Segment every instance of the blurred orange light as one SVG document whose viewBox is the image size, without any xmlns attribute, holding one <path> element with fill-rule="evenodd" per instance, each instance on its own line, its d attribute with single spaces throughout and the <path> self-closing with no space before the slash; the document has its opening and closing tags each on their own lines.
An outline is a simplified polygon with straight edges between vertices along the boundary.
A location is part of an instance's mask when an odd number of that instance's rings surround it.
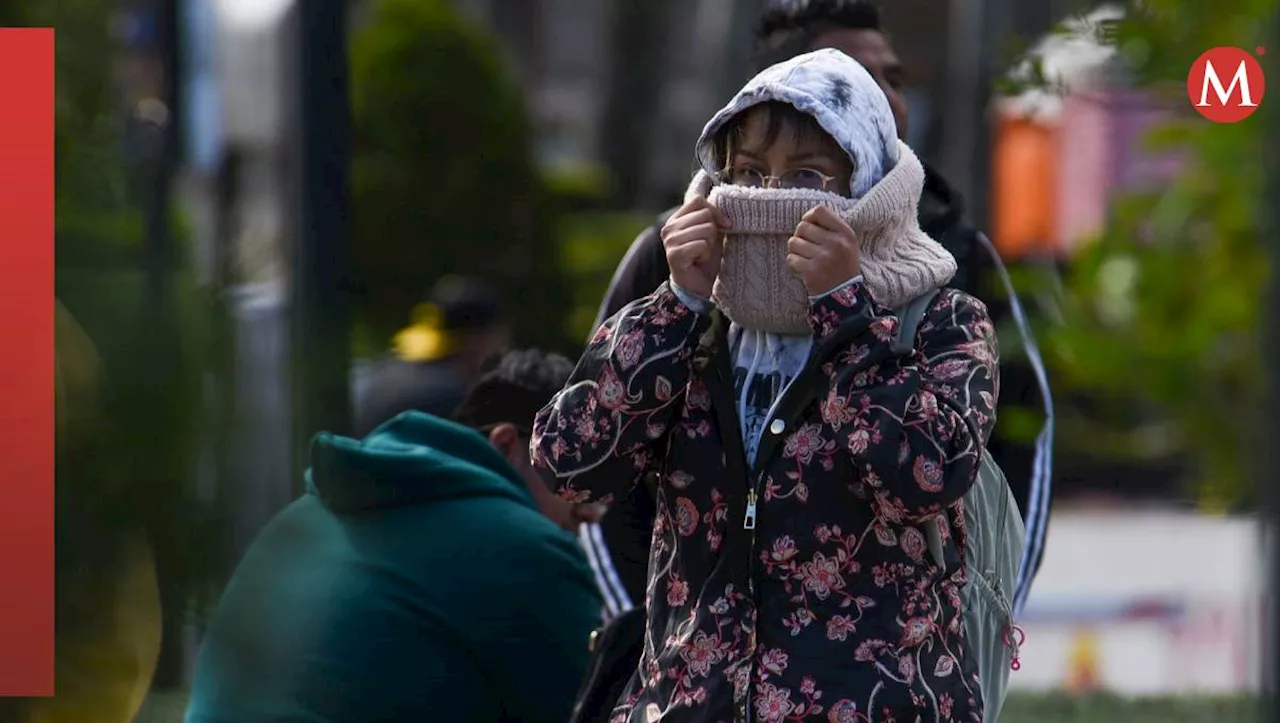
<svg viewBox="0 0 1280 723">
<path fill-rule="evenodd" d="M 1055 127 L 1034 120 L 1005 116 L 998 121 L 992 163 L 993 240 L 1006 258 L 1014 259 L 1028 254 L 1054 250 L 1057 245 L 1055 200 L 1057 196 L 1057 132 Z"/>
</svg>

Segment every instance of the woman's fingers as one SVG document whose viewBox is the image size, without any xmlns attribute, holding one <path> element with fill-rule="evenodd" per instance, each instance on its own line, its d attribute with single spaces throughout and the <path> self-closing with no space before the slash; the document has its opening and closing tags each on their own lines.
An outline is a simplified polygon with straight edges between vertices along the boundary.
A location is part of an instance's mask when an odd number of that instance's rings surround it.
<svg viewBox="0 0 1280 723">
<path fill-rule="evenodd" d="M 707 239 L 700 237 L 680 241 L 682 242 L 667 245 L 668 264 L 673 268 L 686 269 L 711 258 L 712 249 Z"/>
<path fill-rule="evenodd" d="M 847 224 L 840 218 L 838 214 L 826 206 L 819 205 L 807 212 L 802 218 L 802 223 L 807 223 L 826 230 L 834 232 L 840 232 Z"/>
<path fill-rule="evenodd" d="M 691 211 L 688 214 L 677 217 L 673 215 L 664 226 L 664 231 L 671 232 L 702 225 L 715 225 L 715 214 L 713 210 L 708 208 L 704 208 Z"/>
<path fill-rule="evenodd" d="M 813 259 L 821 257 L 824 254 L 822 245 L 811 240 L 797 235 L 793 236 L 788 239 L 788 252 L 801 258 L 808 259 Z"/>
<path fill-rule="evenodd" d="M 679 218 L 673 218 L 666 223 L 662 230 L 662 236 L 664 243 L 676 235 L 689 230 L 710 229 L 710 233 L 720 233 L 716 218 L 716 212 L 712 209 L 701 209 Z"/>
<path fill-rule="evenodd" d="M 828 247 L 840 243 L 840 234 L 827 229 L 811 222 L 803 221 L 797 227 L 794 236 L 814 244 L 820 247 Z"/>
<path fill-rule="evenodd" d="M 795 273 L 803 279 L 809 275 L 814 267 L 819 262 L 814 259 L 801 256 L 795 253 L 788 253 L 786 260 L 788 267 Z"/>
<path fill-rule="evenodd" d="M 732 222 L 724 212 L 719 208 L 708 204 L 715 214 L 717 224 L 723 229 L 728 229 L 732 227 Z"/>
<path fill-rule="evenodd" d="M 716 225 L 709 223 L 705 223 L 690 228 L 673 230 L 664 241 L 664 245 L 668 248 L 674 248 L 695 240 L 700 240 L 711 242 L 718 239 L 720 232 Z"/>
<path fill-rule="evenodd" d="M 713 205 L 704 197 L 699 196 L 688 201 L 669 218 L 667 225 L 676 228 L 683 228 L 702 223 L 711 223 L 723 228 L 730 227 L 730 222 L 721 209 Z"/>
</svg>

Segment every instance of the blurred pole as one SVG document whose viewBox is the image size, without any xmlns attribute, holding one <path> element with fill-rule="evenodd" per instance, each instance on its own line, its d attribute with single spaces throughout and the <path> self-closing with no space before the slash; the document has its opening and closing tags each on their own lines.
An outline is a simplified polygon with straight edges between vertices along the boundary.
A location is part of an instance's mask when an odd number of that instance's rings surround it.
<svg viewBox="0 0 1280 723">
<path fill-rule="evenodd" d="M 947 80 L 944 133 L 940 167 L 945 177 L 952 179 L 966 199 L 966 210 L 972 224 L 980 229 L 989 227 L 989 194 L 993 129 L 989 122 L 993 82 L 1001 70 L 1000 50 L 1010 40 L 1013 26 L 1011 17 L 1015 7 L 1011 0 L 951 0 Z"/>
<path fill-rule="evenodd" d="M 1261 203 L 1264 215 L 1262 220 L 1263 240 L 1270 253 L 1270 275 L 1268 291 L 1265 295 L 1262 315 L 1264 335 L 1260 352 L 1269 378 L 1267 397 L 1264 401 L 1264 429 L 1259 437 L 1258 482 L 1268 508 L 1267 536 L 1269 544 L 1265 546 L 1265 566 L 1270 576 L 1269 593 L 1262 601 L 1266 612 L 1265 648 L 1263 676 L 1265 711 L 1263 720 L 1280 723 L 1280 620 L 1280 472 L 1280 458 L 1275 441 L 1280 438 L 1280 364 L 1276 360 L 1280 359 L 1280 204 Z M 1261 58 L 1267 78 L 1280 78 L 1280 12 L 1262 21 L 1270 23 L 1270 37 L 1264 47 L 1269 51 Z M 1280 98 L 1274 97 L 1269 101 L 1264 100 L 1259 111 L 1263 116 L 1265 143 L 1273 144 L 1280 140 Z M 1264 152 L 1264 198 L 1280 199 L 1280 152 Z"/>
<path fill-rule="evenodd" d="M 170 224 L 173 178 L 179 155 L 179 102 L 181 75 L 179 52 L 178 0 L 158 0 L 155 7 L 159 62 L 163 76 L 160 99 L 166 112 L 154 119 L 157 145 L 154 155 L 150 160 L 150 180 L 145 211 L 145 258 L 148 295 L 146 309 L 153 314 L 165 308 L 168 277 L 172 270 L 173 246 Z"/>
<path fill-rule="evenodd" d="M 606 95 L 602 111 L 600 156 L 614 177 L 613 204 L 624 209 L 634 207 L 643 192 L 650 146 L 668 65 L 666 53 L 668 20 L 673 9 L 686 7 L 689 0 L 612 0 L 607 50 L 608 61 Z"/>
<path fill-rule="evenodd" d="M 349 372 L 350 344 L 349 275 L 349 188 L 350 136 L 346 25 L 347 3 L 334 0 L 302 0 L 293 4 L 286 22 L 287 54 L 284 92 L 294 95 L 286 110 L 285 129 L 292 207 L 289 212 L 291 263 L 291 327 L 294 416 L 294 484 L 300 489 L 310 438 L 320 430 L 348 433 L 350 424 Z"/>
<path fill-rule="evenodd" d="M 754 73 L 753 61 L 756 26 L 767 5 L 767 0 L 732 0 L 728 21 L 729 25 L 728 37 L 724 43 L 724 55 L 721 61 L 713 98 L 713 105 L 716 110 L 723 99 L 732 97 Z"/>
<path fill-rule="evenodd" d="M 969 195 L 973 180 L 970 173 L 976 155 L 973 142 L 979 128 L 975 128 L 976 115 L 974 109 L 978 102 L 980 79 L 982 26 L 984 14 L 984 0 L 949 0 L 948 53 L 943 117 L 949 120 L 942 126 L 944 131 L 939 163 L 943 175 L 959 186 L 960 192 Z"/>
<path fill-rule="evenodd" d="M 519 76 L 522 86 L 528 88 L 534 87 L 545 75 L 543 44 L 546 3 L 542 0 L 492 0 L 490 9 L 491 21 L 495 30 L 515 59 L 514 70 Z"/>
<path fill-rule="evenodd" d="M 156 0 L 155 11 L 159 56 L 163 82 L 160 100 L 166 109 L 159 133 L 158 153 L 154 159 L 147 206 L 145 210 L 145 272 L 147 281 L 142 323 L 139 329 L 140 344 L 138 362 L 152 368 L 144 378 L 152 380 L 150 402 L 156 405 L 176 376 L 179 353 L 171 282 L 174 271 L 175 248 L 171 225 L 174 177 L 180 158 L 181 107 L 180 11 L 179 0 Z M 172 582 L 183 574 L 170 561 L 182 558 L 158 549 L 156 561 L 163 615 L 161 648 L 153 685 L 161 689 L 179 689 L 185 682 L 185 657 L 183 634 L 188 602 Z M 185 485 L 186 479 L 171 482 Z"/>
</svg>

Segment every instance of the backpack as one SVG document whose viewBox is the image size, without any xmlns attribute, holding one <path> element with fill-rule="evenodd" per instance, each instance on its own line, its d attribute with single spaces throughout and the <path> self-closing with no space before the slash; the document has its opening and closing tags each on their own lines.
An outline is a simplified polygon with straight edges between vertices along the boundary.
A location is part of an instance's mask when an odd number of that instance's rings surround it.
<svg viewBox="0 0 1280 723">
<path fill-rule="evenodd" d="M 977 479 L 962 501 L 969 534 L 965 560 L 969 580 L 962 593 L 962 614 L 970 649 L 977 665 L 985 709 L 984 722 L 993 723 L 997 720 L 1006 696 L 1010 671 L 1019 669 L 1018 648 L 1021 642 L 1021 631 L 1015 627 L 1010 595 L 1016 586 L 1024 547 L 1024 523 L 1003 472 L 984 448 Z M 895 311 L 900 326 L 891 349 L 900 356 L 912 356 L 918 326 L 937 294 L 936 290 L 917 298 Z M 919 525 L 935 563 L 943 565 L 942 520 L 934 519 Z"/>
<path fill-rule="evenodd" d="M 976 481 L 962 501 L 970 535 L 965 560 L 969 580 L 962 593 L 962 613 L 969 647 L 977 666 L 985 708 L 984 723 L 997 722 L 1006 696 L 1010 671 L 1019 669 L 1018 654 L 1021 633 L 1014 625 L 1010 592 L 1015 589 L 1024 546 L 1024 524 L 1004 474 L 985 448 Z M 645 609 L 639 606 L 613 619 L 591 638 L 591 660 L 571 718 L 571 723 L 605 723 L 638 665 L 645 635 Z M 912 356 L 917 327 L 938 293 L 936 289 L 895 310 L 900 325 L 891 350 L 899 356 Z M 944 552 L 941 521 L 934 519 L 919 525 L 935 563 L 942 566 Z"/>
<path fill-rule="evenodd" d="M 639 668 L 647 620 L 645 607 L 635 607 L 610 620 L 604 627 L 592 634 L 590 644 L 591 659 L 584 679 L 578 692 L 570 723 L 606 723 L 635 671 Z"/>
</svg>

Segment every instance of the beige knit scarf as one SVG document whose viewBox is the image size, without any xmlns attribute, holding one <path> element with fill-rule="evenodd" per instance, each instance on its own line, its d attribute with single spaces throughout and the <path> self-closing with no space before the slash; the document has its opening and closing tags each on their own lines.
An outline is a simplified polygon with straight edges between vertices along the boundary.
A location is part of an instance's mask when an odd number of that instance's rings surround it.
<svg viewBox="0 0 1280 723">
<path fill-rule="evenodd" d="M 853 228 L 859 240 L 861 273 L 874 301 L 894 309 L 925 293 L 948 283 L 956 272 L 956 262 L 949 252 L 920 229 L 916 212 L 923 188 L 924 172 L 919 160 L 906 145 L 900 143 L 898 163 L 863 198 L 855 200 L 827 192 L 798 189 L 759 189 L 713 183 L 711 176 L 700 170 L 689 187 L 686 199 L 702 194 L 725 213 L 733 225 L 726 235 L 721 269 L 713 289 L 713 301 L 731 321 L 746 329 L 783 334 L 810 334 L 807 318 L 808 295 L 800 279 L 786 264 L 787 242 L 804 214 L 819 204 L 832 208 Z"/>
</svg>

